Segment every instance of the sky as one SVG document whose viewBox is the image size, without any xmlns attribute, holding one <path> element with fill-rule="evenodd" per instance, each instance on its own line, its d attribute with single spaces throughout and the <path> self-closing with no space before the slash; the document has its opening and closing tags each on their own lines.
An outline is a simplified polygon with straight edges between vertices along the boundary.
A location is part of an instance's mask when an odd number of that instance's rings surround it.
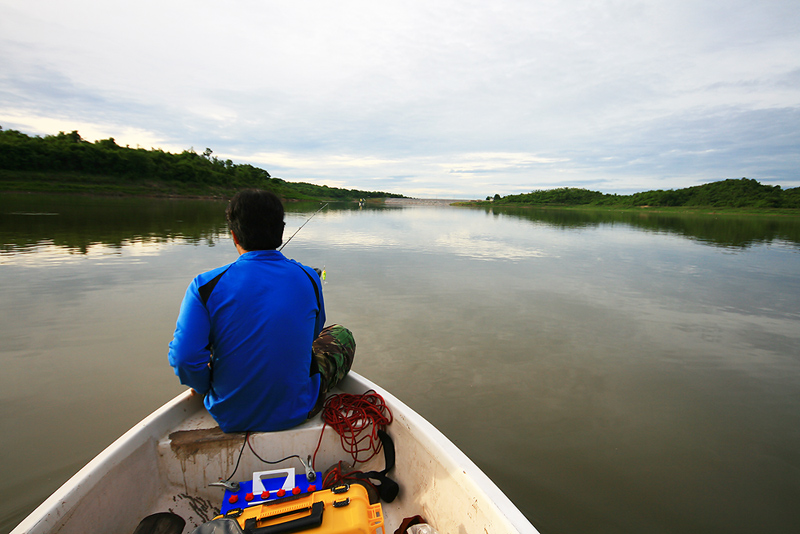
<svg viewBox="0 0 800 534">
<path fill-rule="evenodd" d="M 177 152 L 210 148 L 216 158 L 255 165 L 282 179 L 426 198 L 482 198 L 559 187 L 575 187 L 620 194 L 659 189 L 676 189 L 741 176 L 786 188 L 800 186 L 800 8 L 799 0 L 592 0 L 394 1 L 172 0 L 125 2 L 86 0 L 0 0 L 0 127 L 43 136 L 76 130 L 89 141 L 113 137 L 118 144 Z"/>
</svg>

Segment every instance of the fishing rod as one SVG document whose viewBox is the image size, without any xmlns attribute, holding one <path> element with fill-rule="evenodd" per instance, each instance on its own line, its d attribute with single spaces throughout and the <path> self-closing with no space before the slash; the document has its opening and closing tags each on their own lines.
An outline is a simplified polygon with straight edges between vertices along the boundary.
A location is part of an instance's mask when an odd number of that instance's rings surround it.
<svg viewBox="0 0 800 534">
<path fill-rule="evenodd" d="M 283 243 L 277 251 L 281 251 L 289 242 L 313 217 L 328 205 L 327 202 L 316 211 L 290 236 L 290 238 Z"/>
</svg>

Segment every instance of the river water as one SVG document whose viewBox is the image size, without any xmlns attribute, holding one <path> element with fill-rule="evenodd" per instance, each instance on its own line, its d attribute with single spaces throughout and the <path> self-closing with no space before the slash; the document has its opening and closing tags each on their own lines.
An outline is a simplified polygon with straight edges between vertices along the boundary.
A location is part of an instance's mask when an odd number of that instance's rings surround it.
<svg viewBox="0 0 800 534">
<path fill-rule="evenodd" d="M 800 265 L 800 220 L 785 218 L 455 208 L 442 203 L 393 203 L 382 206 L 330 206 L 313 218 L 283 250 L 288 256 L 328 271 L 324 289 L 328 319 L 353 329 L 358 345 L 354 369 L 394 393 L 445 433 L 501 487 L 542 533 L 800 532 Z M 226 233 L 222 201 L 0 195 L 0 463 L 0 533 L 8 532 L 35 506 L 111 441 L 182 390 L 165 359 L 185 285 L 198 273 L 235 260 L 236 252 Z M 287 237 L 301 225 L 319 205 L 289 204 Z"/>
</svg>

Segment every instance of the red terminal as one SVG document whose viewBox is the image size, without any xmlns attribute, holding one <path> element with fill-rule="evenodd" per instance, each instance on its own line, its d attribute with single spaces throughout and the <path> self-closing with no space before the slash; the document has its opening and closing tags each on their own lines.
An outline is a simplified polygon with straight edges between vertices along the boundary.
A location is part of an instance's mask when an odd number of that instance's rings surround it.
<svg viewBox="0 0 800 534">
<path fill-rule="evenodd" d="M 230 504 L 235 504 L 238 500 L 238 496 L 236 495 L 231 495 L 228 500 Z"/>
<path fill-rule="evenodd" d="M 279 497 L 281 497 L 285 496 L 286 492 L 283 488 L 282 488 L 277 491 L 277 496 Z"/>
<path fill-rule="evenodd" d="M 253 493 L 247 493 L 245 497 L 245 500 L 248 501 L 248 502 L 253 500 L 254 498 L 254 497 Z"/>
<path fill-rule="evenodd" d="M 315 492 L 316 490 L 316 486 L 312 484 L 313 485 L 309 485 L 307 489 L 307 492 Z"/>
<path fill-rule="evenodd" d="M 263 493 L 262 491 L 261 498 L 264 499 L 268 499 L 270 496 L 270 492 L 268 491 L 264 491 Z"/>
<path fill-rule="evenodd" d="M 292 489 L 292 493 L 295 495 L 297 495 L 301 493 L 301 489 L 297 486 Z"/>
</svg>

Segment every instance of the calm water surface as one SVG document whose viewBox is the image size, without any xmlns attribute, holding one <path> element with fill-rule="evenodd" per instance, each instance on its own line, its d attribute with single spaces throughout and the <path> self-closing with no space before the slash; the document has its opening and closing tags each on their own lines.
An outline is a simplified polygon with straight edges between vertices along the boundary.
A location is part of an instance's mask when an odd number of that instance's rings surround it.
<svg viewBox="0 0 800 534">
<path fill-rule="evenodd" d="M 800 254 L 800 222 L 791 219 L 524 211 L 498 213 L 440 205 L 396 204 L 383 207 L 332 206 L 317 215 L 283 251 L 289 256 L 329 272 L 324 289 L 329 320 L 350 326 L 359 344 L 354 369 L 388 389 L 443 431 L 494 479 L 542 533 L 800 532 Z M 182 390 L 165 359 L 183 292 L 193 275 L 236 259 L 219 202 L 4 195 L 0 199 L 0 481 L 0 532 L 6 532 L 80 467 L 132 425 Z M 317 205 L 289 205 L 287 236 L 303 223 Z"/>
</svg>

